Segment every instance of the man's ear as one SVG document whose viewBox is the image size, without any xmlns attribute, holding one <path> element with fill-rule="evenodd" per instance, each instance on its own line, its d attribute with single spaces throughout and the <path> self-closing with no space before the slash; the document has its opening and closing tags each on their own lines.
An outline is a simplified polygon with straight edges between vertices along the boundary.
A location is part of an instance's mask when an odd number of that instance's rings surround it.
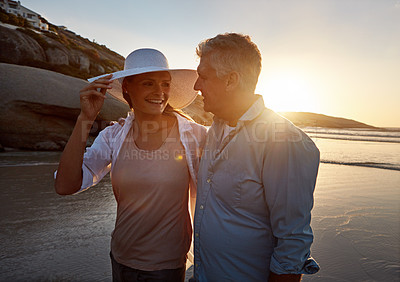
<svg viewBox="0 0 400 282">
<path fill-rule="evenodd" d="M 227 76 L 226 84 L 228 92 L 229 91 L 231 91 L 239 87 L 240 81 L 240 74 L 238 72 L 234 71 L 231 71 Z"/>
</svg>

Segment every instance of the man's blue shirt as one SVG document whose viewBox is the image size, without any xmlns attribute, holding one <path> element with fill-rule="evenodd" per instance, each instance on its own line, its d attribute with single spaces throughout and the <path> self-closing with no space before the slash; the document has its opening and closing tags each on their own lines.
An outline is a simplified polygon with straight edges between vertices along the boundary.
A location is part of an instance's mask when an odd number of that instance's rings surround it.
<svg viewBox="0 0 400 282">
<path fill-rule="evenodd" d="M 316 273 L 319 268 L 317 264 L 310 256 L 310 247 L 313 240 L 313 234 L 310 226 L 313 195 L 319 163 L 319 152 L 312 140 L 302 131 L 287 120 L 266 108 L 260 96 L 244 115 L 240 118 L 236 128 L 223 139 L 226 123 L 216 117 L 209 132 L 202 156 L 199 172 L 195 220 L 194 219 L 195 278 L 199 281 L 267 281 L 270 271 L 279 274 L 295 274 Z"/>
</svg>

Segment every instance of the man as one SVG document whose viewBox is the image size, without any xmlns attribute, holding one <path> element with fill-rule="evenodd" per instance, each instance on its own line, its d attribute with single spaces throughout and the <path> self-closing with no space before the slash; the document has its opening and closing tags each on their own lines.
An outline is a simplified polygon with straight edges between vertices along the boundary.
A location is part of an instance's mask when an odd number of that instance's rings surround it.
<svg viewBox="0 0 400 282">
<path fill-rule="evenodd" d="M 201 42 L 196 51 L 200 61 L 195 89 L 201 91 L 204 98 L 204 109 L 215 114 L 214 122 L 209 131 L 200 166 L 194 228 L 195 244 L 195 259 L 194 278 L 199 281 L 301 281 L 301 274 L 311 274 L 317 272 L 319 268 L 317 264 L 310 256 L 310 247 L 314 237 L 310 225 L 314 189 L 319 163 L 319 151 L 309 137 L 292 123 L 265 107 L 262 97 L 254 93 L 261 68 L 261 56 L 257 47 L 248 36 L 232 33 L 226 33 Z"/>
</svg>

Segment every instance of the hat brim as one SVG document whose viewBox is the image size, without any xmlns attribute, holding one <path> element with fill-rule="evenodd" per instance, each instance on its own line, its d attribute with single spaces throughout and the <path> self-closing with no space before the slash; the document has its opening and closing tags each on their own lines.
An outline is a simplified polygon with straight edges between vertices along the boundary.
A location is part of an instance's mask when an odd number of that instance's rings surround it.
<svg viewBox="0 0 400 282">
<path fill-rule="evenodd" d="M 145 73 L 163 71 L 168 71 L 171 76 L 171 82 L 168 102 L 173 108 L 180 109 L 185 108 L 193 102 L 198 94 L 193 88 L 198 76 L 196 70 L 186 69 L 171 69 L 156 67 L 148 67 L 144 68 L 140 68 L 124 70 L 112 73 L 112 88 L 106 92 L 121 102 L 128 104 L 123 97 L 122 90 L 122 84 L 123 78 L 134 75 Z M 89 83 L 110 74 L 106 74 L 88 79 Z"/>
</svg>

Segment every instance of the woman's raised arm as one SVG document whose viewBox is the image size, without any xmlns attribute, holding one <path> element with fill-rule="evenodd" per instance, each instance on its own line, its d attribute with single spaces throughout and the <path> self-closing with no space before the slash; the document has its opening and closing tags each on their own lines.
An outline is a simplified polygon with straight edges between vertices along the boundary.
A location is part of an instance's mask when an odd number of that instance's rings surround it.
<svg viewBox="0 0 400 282">
<path fill-rule="evenodd" d="M 79 191 L 82 184 L 82 168 L 83 158 L 89 133 L 94 121 L 103 105 L 106 91 L 112 87 L 110 86 L 112 74 L 99 79 L 89 84 L 80 91 L 80 102 L 81 110 L 72 133 L 62 153 L 55 181 L 55 189 L 58 194 L 63 195 L 69 195 Z"/>
</svg>

